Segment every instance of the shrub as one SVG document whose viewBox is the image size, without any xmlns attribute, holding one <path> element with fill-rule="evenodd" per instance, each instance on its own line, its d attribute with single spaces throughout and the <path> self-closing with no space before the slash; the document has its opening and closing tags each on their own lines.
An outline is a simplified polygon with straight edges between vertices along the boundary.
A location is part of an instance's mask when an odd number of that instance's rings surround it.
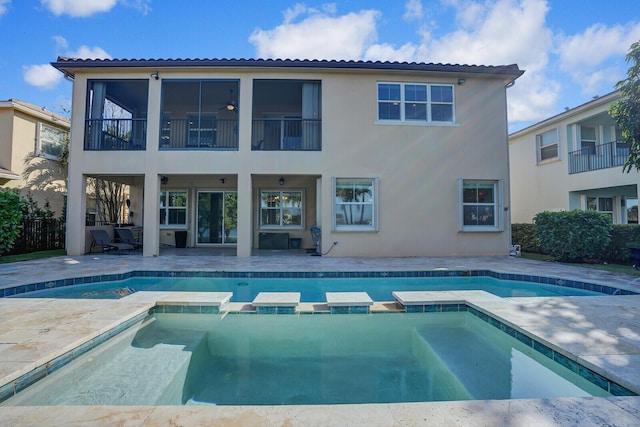
<svg viewBox="0 0 640 427">
<path fill-rule="evenodd" d="M 603 258 L 610 262 L 623 263 L 628 263 L 630 260 L 630 252 L 628 248 L 630 246 L 635 246 L 640 247 L 640 227 L 637 225 L 614 225 L 612 229 L 610 242 L 607 246 L 603 254 Z"/>
<path fill-rule="evenodd" d="M 7 252 L 13 247 L 15 241 L 20 233 L 22 216 L 21 205 L 21 199 L 16 193 L 0 191 L 0 254 Z"/>
<path fill-rule="evenodd" d="M 524 223 L 520 224 L 512 224 L 512 244 L 517 244 L 521 245 L 521 250 L 524 252 L 543 254 L 543 251 L 538 241 L 536 233 L 536 225 L 529 223 Z"/>
<path fill-rule="evenodd" d="M 590 259 L 597 258 L 603 255 L 611 239 L 611 231 L 613 227 L 609 216 L 596 211 L 575 209 L 571 211 L 550 212 L 546 211 L 538 213 L 534 218 L 537 231 L 537 237 L 543 252 L 560 261 L 571 262 L 577 262 L 586 258 Z"/>
</svg>

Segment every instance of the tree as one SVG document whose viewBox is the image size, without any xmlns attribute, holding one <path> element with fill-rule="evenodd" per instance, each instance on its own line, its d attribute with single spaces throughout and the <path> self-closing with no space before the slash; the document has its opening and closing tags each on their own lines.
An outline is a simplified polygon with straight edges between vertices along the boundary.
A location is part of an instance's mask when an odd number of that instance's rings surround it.
<svg viewBox="0 0 640 427">
<path fill-rule="evenodd" d="M 640 171 L 640 41 L 632 44 L 626 58 L 626 62 L 631 64 L 627 72 L 627 78 L 617 83 L 615 87 L 620 93 L 621 99 L 609 107 L 609 114 L 615 121 L 617 126 L 621 131 L 624 142 L 628 144 L 630 148 L 629 155 L 623 167 L 623 171 L 628 173 L 633 169 Z"/>
<path fill-rule="evenodd" d="M 0 191 L 0 254 L 7 252 L 13 247 L 15 241 L 18 237 L 21 229 L 22 213 L 22 207 L 20 197 L 16 194 L 12 192 Z"/>
</svg>

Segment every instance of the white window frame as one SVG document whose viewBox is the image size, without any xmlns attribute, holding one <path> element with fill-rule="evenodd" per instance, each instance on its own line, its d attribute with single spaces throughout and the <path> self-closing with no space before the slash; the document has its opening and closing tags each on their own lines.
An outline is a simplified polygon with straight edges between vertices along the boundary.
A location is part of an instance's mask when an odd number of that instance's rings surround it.
<svg viewBox="0 0 640 427">
<path fill-rule="evenodd" d="M 613 224 L 617 223 L 616 219 L 617 215 L 616 208 L 618 201 L 617 197 L 611 196 L 586 196 L 585 201 L 585 210 L 591 210 L 606 214 L 610 216 Z M 611 210 L 605 210 L 601 209 L 601 202 L 606 200 L 611 200 Z M 595 209 L 589 206 L 590 202 L 590 198 L 595 201 Z"/>
<path fill-rule="evenodd" d="M 395 82 L 381 81 L 376 84 L 376 90 L 377 124 L 397 124 L 420 125 L 451 125 L 455 124 L 455 88 L 454 84 L 438 83 Z M 392 103 L 400 106 L 400 119 L 384 119 L 379 117 L 379 107 L 381 103 Z M 426 112 L 427 116 L 425 120 L 417 119 L 406 119 L 406 106 L 411 103 L 426 105 Z M 398 85 L 400 88 L 400 99 L 396 100 L 388 100 L 380 99 L 379 95 L 380 91 L 380 85 Z M 406 86 L 423 86 L 426 90 L 426 101 L 406 101 Z M 452 110 L 450 121 L 435 121 L 432 117 L 432 111 L 433 107 L 438 105 L 450 105 Z M 433 101 L 431 91 L 432 87 L 446 87 L 451 88 L 452 102 Z"/>
<path fill-rule="evenodd" d="M 555 128 L 536 135 L 536 147 L 537 163 L 542 163 L 556 160 L 560 159 L 559 133 L 557 128 Z M 543 159 L 542 154 L 543 147 L 546 148 L 553 147 L 554 145 L 556 148 L 556 156 Z M 555 135 L 555 142 L 551 143 L 544 143 L 544 135 L 551 135 L 553 132 Z"/>
<path fill-rule="evenodd" d="M 332 192 L 333 196 L 332 209 L 332 231 L 365 232 L 377 232 L 379 224 L 378 216 L 379 208 L 379 178 L 353 177 L 332 177 Z M 372 224 L 338 224 L 336 220 L 337 215 L 340 209 L 338 205 L 343 206 L 343 202 L 339 202 L 336 193 L 337 184 L 342 181 L 361 182 L 371 183 L 372 188 L 371 201 L 366 204 L 371 204 L 372 218 Z M 362 205 L 364 202 L 354 202 L 354 204 Z"/>
<path fill-rule="evenodd" d="M 187 229 L 188 225 L 189 213 L 189 192 L 185 189 L 164 189 L 166 190 L 161 190 L 160 195 L 162 197 L 164 193 L 165 201 L 165 206 L 159 206 L 159 210 L 165 210 L 165 223 L 159 223 L 160 228 L 181 229 Z M 171 193 L 184 193 L 185 197 L 185 207 L 169 207 L 169 197 Z M 185 214 L 185 224 L 178 223 L 174 224 L 168 222 L 170 217 L 169 212 L 171 210 L 184 210 Z"/>
<path fill-rule="evenodd" d="M 504 217 L 503 213 L 504 209 L 504 185 L 502 179 L 479 179 L 459 178 L 457 183 L 458 199 L 458 229 L 462 232 L 500 232 L 504 231 Z M 469 205 L 493 206 L 494 212 L 494 225 L 464 225 L 464 207 Z M 464 187 L 465 183 L 493 184 L 494 199 L 493 203 L 487 204 L 483 204 L 478 202 L 472 203 L 464 203 Z"/>
<path fill-rule="evenodd" d="M 258 196 L 258 200 L 257 204 L 258 208 L 258 221 L 260 230 L 304 230 L 305 224 L 305 194 L 304 190 L 298 189 L 260 189 Z M 262 197 L 264 193 L 279 193 L 281 197 L 283 193 L 300 193 L 300 198 L 301 204 L 300 208 L 301 212 L 301 224 L 284 224 L 284 210 L 290 207 L 286 206 L 281 206 L 267 209 L 280 211 L 280 225 L 266 224 L 262 224 Z"/>
<path fill-rule="evenodd" d="M 53 147 L 59 147 L 59 151 L 62 152 L 65 140 L 68 136 L 69 132 L 65 130 L 39 122 L 37 124 L 37 143 L 36 152 L 37 156 L 43 157 L 52 160 L 58 160 L 58 155 L 46 151 L 45 147 L 48 144 Z M 51 138 L 54 134 L 59 139 L 56 141 Z"/>
</svg>

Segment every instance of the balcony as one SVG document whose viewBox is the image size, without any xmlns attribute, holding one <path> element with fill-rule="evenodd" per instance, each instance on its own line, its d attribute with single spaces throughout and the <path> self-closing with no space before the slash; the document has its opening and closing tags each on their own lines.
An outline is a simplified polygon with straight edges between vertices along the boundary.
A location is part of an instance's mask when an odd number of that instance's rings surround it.
<svg viewBox="0 0 640 427">
<path fill-rule="evenodd" d="M 321 120 L 317 119 L 287 118 L 268 118 L 264 119 L 254 119 L 252 130 L 252 150 L 257 151 L 317 151 L 321 150 Z"/>
<path fill-rule="evenodd" d="M 573 174 L 591 171 L 616 167 L 621 167 L 626 161 L 629 155 L 630 149 L 630 145 L 621 141 L 614 141 L 604 144 L 598 144 L 593 147 L 584 148 L 569 153 L 569 174 Z"/>
<path fill-rule="evenodd" d="M 125 151 L 146 150 L 146 139 L 147 119 L 89 119 L 85 120 L 85 132 L 84 149 L 90 151 Z"/>
<path fill-rule="evenodd" d="M 220 119 L 213 117 L 203 117 L 196 119 L 163 119 L 162 123 L 160 139 L 160 150 L 238 150 L 238 119 Z"/>
</svg>

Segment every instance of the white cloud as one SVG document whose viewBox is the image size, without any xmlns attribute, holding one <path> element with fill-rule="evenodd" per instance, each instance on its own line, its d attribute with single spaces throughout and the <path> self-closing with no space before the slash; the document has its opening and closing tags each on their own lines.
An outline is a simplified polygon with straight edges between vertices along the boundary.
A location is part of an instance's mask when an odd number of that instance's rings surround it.
<svg viewBox="0 0 640 427">
<path fill-rule="evenodd" d="M 57 70 L 48 64 L 43 64 L 39 65 L 23 66 L 23 77 L 25 82 L 33 86 L 44 89 L 52 89 L 59 83 L 62 78 L 62 74 Z"/>
<path fill-rule="evenodd" d="M 0 16 L 7 12 L 8 8 L 9 3 L 10 5 L 11 0 L 0 0 Z"/>
<path fill-rule="evenodd" d="M 405 4 L 405 12 L 402 18 L 408 21 L 413 20 L 421 20 L 423 17 L 423 8 L 421 0 L 408 0 Z"/>
<path fill-rule="evenodd" d="M 25 82 L 33 86 L 44 89 L 52 89 L 62 80 L 62 73 L 48 64 L 23 66 L 23 78 Z M 99 47 L 90 47 L 83 45 L 78 50 L 65 52 L 65 56 L 73 58 L 92 59 L 110 59 L 111 57 L 106 51 Z M 53 38 L 56 43 L 56 47 L 63 49 L 67 47 L 67 42 L 65 38 L 61 36 L 54 36 Z"/>
<path fill-rule="evenodd" d="M 111 55 L 109 55 L 106 51 L 99 47 L 90 47 L 83 45 L 77 51 L 73 52 L 69 52 L 65 55 L 73 58 L 92 59 L 111 59 Z"/>
<path fill-rule="evenodd" d="M 573 81 L 581 87 L 583 95 L 590 95 L 600 94 L 611 91 L 614 84 L 624 76 L 623 61 L 631 44 L 640 39 L 640 24 L 636 23 L 628 25 L 617 25 L 610 27 L 600 24 L 596 24 L 588 28 L 583 32 L 572 36 L 560 36 L 557 48 L 561 70 L 569 75 Z M 603 68 L 603 63 L 619 58 L 620 68 L 611 67 L 610 65 Z"/>
<path fill-rule="evenodd" d="M 74 17 L 86 17 L 98 13 L 106 12 L 112 9 L 116 4 L 118 0 L 41 0 L 42 4 L 53 13 L 58 16 L 65 14 Z"/>
<path fill-rule="evenodd" d="M 53 37 L 54 41 L 56 45 L 56 49 L 59 50 L 64 50 L 68 49 L 68 43 L 66 39 L 62 36 L 58 35 L 54 36 Z"/>
<path fill-rule="evenodd" d="M 256 48 L 258 57 L 263 58 L 318 59 L 361 59 L 364 49 L 377 39 L 376 22 L 380 15 L 379 11 L 371 10 L 365 10 L 336 17 L 314 9 L 310 9 L 303 5 L 296 5 L 293 9 L 289 9 L 285 12 L 284 23 L 271 30 L 256 29 L 251 35 L 249 40 Z M 302 18 L 299 22 L 295 22 L 298 18 Z"/>
</svg>

